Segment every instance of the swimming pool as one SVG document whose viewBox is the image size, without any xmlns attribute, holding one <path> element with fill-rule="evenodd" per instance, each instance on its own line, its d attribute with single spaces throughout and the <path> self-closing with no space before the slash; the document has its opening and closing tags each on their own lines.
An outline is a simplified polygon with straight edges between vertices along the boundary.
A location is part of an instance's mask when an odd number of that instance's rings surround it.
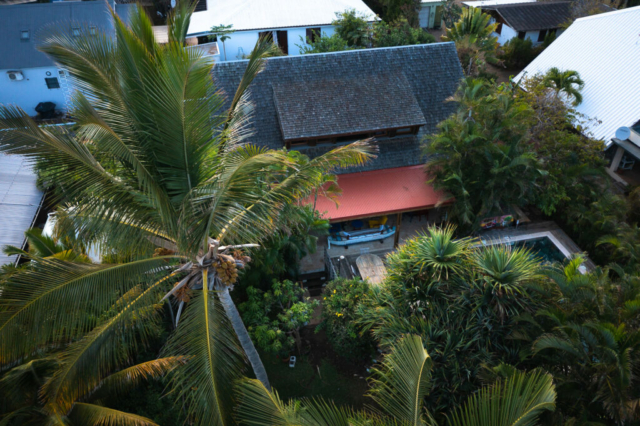
<svg viewBox="0 0 640 426">
<path fill-rule="evenodd" d="M 552 240 L 547 237 L 532 239 L 514 243 L 514 246 L 522 246 L 530 249 L 533 255 L 540 258 L 547 263 L 562 262 L 567 258 L 554 243 Z"/>
</svg>

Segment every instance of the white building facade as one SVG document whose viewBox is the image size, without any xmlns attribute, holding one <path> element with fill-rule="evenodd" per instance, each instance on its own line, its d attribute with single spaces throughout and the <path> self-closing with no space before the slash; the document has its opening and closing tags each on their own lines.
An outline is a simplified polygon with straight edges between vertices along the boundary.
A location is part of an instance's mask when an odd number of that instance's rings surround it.
<svg viewBox="0 0 640 426">
<path fill-rule="evenodd" d="M 52 26 L 59 30 L 62 25 L 67 26 L 66 30 L 73 34 L 80 34 L 87 31 L 112 31 L 113 27 L 106 3 L 102 1 L 67 1 L 50 3 L 31 3 L 0 6 L 0 104 L 18 106 L 30 115 L 35 116 L 38 103 L 51 102 L 56 103 L 56 110 L 66 112 L 68 108 L 68 96 L 70 92 L 68 74 L 57 66 L 44 53 L 37 51 L 37 39 Z M 126 4 L 116 4 L 111 1 L 111 5 L 124 20 L 134 5 Z"/>
<path fill-rule="evenodd" d="M 301 47 L 308 46 L 307 41 L 321 34 L 332 35 L 335 30 L 331 23 L 336 19 L 336 13 L 352 10 L 369 20 L 375 19 L 375 13 L 360 0 L 273 0 L 269 1 L 257 0 L 200 0 L 192 17 L 187 37 L 197 37 L 201 43 L 206 43 L 213 26 L 230 25 L 233 32 L 223 43 L 218 39 L 218 46 L 220 50 L 220 60 L 239 60 L 248 56 L 261 36 L 271 37 L 283 52 L 288 55 L 301 55 Z"/>
</svg>

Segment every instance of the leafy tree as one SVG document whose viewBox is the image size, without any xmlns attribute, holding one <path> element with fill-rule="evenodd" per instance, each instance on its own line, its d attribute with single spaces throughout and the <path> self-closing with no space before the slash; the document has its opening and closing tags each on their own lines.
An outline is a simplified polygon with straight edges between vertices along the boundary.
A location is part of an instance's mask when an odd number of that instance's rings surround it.
<svg viewBox="0 0 640 426">
<path fill-rule="evenodd" d="M 421 3 L 417 0 L 379 0 L 383 8 L 383 19 L 389 22 L 399 20 L 403 20 L 408 22 L 411 27 L 417 28 L 419 24 L 419 14 L 421 7 Z"/>
<path fill-rule="evenodd" d="M 347 358 L 360 358 L 371 353 L 374 347 L 374 343 L 371 337 L 357 322 L 358 317 L 357 311 L 370 292 L 370 284 L 365 281 L 355 279 L 349 280 L 339 278 L 332 281 L 325 286 L 322 307 L 322 321 L 315 331 L 325 330 L 328 338 L 337 353 Z"/>
<path fill-rule="evenodd" d="M 431 138 L 424 150 L 428 155 L 427 171 L 433 178 L 434 186 L 447 192 L 456 199 L 451 213 L 465 226 L 476 226 L 483 217 L 504 212 L 512 205 L 522 205 L 532 198 L 538 181 L 545 173 L 533 150 L 526 143 L 528 121 L 531 115 L 531 107 L 514 96 L 514 87 L 507 83 L 497 87 L 485 81 L 467 78 L 461 85 L 454 98 L 459 104 L 458 113 L 439 124 L 439 132 Z"/>
<path fill-rule="evenodd" d="M 350 9 L 343 12 L 336 12 L 336 19 L 332 21 L 332 25 L 335 26 L 335 33 L 350 47 L 368 47 L 371 39 L 371 26 L 368 21 L 370 17 L 358 12 L 354 9 Z"/>
<path fill-rule="evenodd" d="M 581 93 L 585 83 L 580 77 L 579 72 L 571 70 L 561 71 L 556 66 L 547 71 L 541 83 L 555 91 L 557 98 L 562 93 L 569 99 L 574 98 L 572 105 L 577 106 L 582 103 L 583 99 Z"/>
<path fill-rule="evenodd" d="M 241 130 L 247 119 L 246 90 L 263 65 L 260 56 L 270 48 L 264 42 L 258 45 L 227 111 L 212 82 L 210 60 L 183 48 L 190 17 L 196 4 L 179 3 L 168 21 L 169 43 L 161 46 L 154 39 L 150 20 L 140 8 L 132 14 L 129 28 L 112 12 L 117 38 L 105 35 L 77 37 L 55 30 L 44 38 L 40 49 L 69 71 L 80 91 L 73 94 L 73 112 L 77 125 L 73 132 L 57 127 L 38 127 L 25 112 L 13 106 L 0 107 L 0 128 L 5 129 L 0 150 L 36 159 L 49 158 L 67 166 L 53 171 L 56 182 L 64 182 L 67 199 L 61 208 L 70 233 L 87 245 L 97 243 L 104 249 L 132 253 L 130 263 L 96 265 L 71 263 L 56 259 L 37 258 L 38 267 L 13 276 L 2 286 L 0 320 L 0 365 L 9 366 L 43 348 L 59 345 L 61 364 L 40 391 L 50 423 L 61 424 L 80 410 L 94 420 L 128 416 L 94 405 L 89 414 L 83 402 L 110 373 L 129 366 L 136 352 L 144 347 L 157 326 L 159 308 L 165 300 L 176 307 L 174 329 L 160 355 L 164 358 L 188 356 L 189 362 L 179 366 L 171 382 L 176 398 L 182 401 L 192 424 L 226 424 L 229 420 L 230 383 L 241 373 L 244 359 L 248 358 L 258 378 L 268 386 L 267 376 L 228 291 L 248 259 L 234 250 L 248 241 L 252 246 L 273 231 L 273 219 L 282 206 L 310 195 L 323 174 L 334 167 L 361 164 L 370 156 L 367 144 L 359 143 L 340 148 L 299 167 L 283 152 L 265 151 L 247 143 Z M 275 166 L 288 172 L 266 176 L 264 170 Z M 150 256 L 158 246 L 164 255 Z M 93 156 L 89 145 L 103 155 Z"/>
<path fill-rule="evenodd" d="M 314 41 L 308 41 L 305 44 L 301 37 L 301 44 L 296 46 L 300 49 L 301 54 L 307 54 L 331 52 L 351 50 L 356 48 L 348 45 L 347 41 L 341 38 L 339 34 L 335 33 L 328 37 L 325 32 L 321 36 Z"/>
<path fill-rule="evenodd" d="M 245 424 L 254 426 L 273 425 L 329 425 L 346 426 L 355 424 L 396 425 L 437 425 L 430 413 L 421 402 L 429 392 L 433 382 L 432 373 L 433 363 L 419 336 L 409 335 L 402 338 L 385 358 L 380 367 L 375 369 L 370 394 L 382 412 L 360 411 L 337 407 L 333 402 L 314 400 L 283 402 L 275 391 L 270 392 L 257 380 L 244 380 L 239 387 L 242 402 L 238 418 Z M 477 394 L 468 399 L 464 405 L 451 411 L 445 424 L 453 426 L 483 425 L 508 426 L 538 424 L 537 419 L 545 411 L 553 411 L 555 407 L 556 392 L 550 375 L 537 371 L 526 373 L 515 371 L 509 377 L 484 388 Z"/>
<path fill-rule="evenodd" d="M 301 286 L 290 281 L 286 280 L 282 282 L 274 281 L 270 291 L 266 292 L 251 287 L 247 288 L 248 301 L 238 306 L 251 336 L 262 350 L 284 356 L 289 355 L 294 348 L 301 354 L 301 344 L 300 329 L 310 321 L 313 311 L 320 303 L 316 300 L 304 299 L 304 290 Z"/>
<path fill-rule="evenodd" d="M 69 238 L 62 240 L 52 237 L 43 235 L 41 229 L 37 228 L 33 228 L 25 231 L 25 236 L 28 246 L 28 252 L 16 247 L 8 245 L 3 247 L 4 254 L 9 255 L 21 255 L 27 258 L 33 257 L 33 258 L 56 259 L 71 262 L 92 263 L 86 254 L 74 250 L 74 245 Z"/>
<path fill-rule="evenodd" d="M 373 45 L 376 47 L 387 47 L 431 43 L 435 42 L 435 38 L 426 31 L 420 28 L 415 28 L 411 26 L 407 20 L 402 17 L 388 24 L 383 21 L 375 22 L 373 28 Z"/>
</svg>

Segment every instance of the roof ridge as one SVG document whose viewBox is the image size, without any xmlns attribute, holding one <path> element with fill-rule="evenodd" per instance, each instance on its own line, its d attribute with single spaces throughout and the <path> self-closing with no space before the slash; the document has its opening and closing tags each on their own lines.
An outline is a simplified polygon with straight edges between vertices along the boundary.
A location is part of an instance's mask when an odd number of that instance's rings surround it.
<svg viewBox="0 0 640 426">
<path fill-rule="evenodd" d="M 640 12 L 640 6 L 635 6 L 629 8 L 621 9 L 608 12 L 601 13 L 576 19 L 574 22 L 583 21 L 594 19 L 599 19 L 607 17 L 607 18 L 614 14 L 617 15 L 625 13 L 636 12 Z"/>
<path fill-rule="evenodd" d="M 456 44 L 453 42 L 436 42 L 432 43 L 399 46 L 381 47 L 374 48 L 352 49 L 339 51 L 314 53 L 295 55 L 290 55 L 271 57 L 265 58 L 265 61 L 280 60 L 296 58 L 312 57 L 354 53 L 374 51 L 398 49 L 406 49 L 423 47 L 428 48 L 445 45 Z M 238 60 L 231 60 L 217 63 L 216 65 L 221 65 L 227 63 L 248 62 L 250 59 L 242 59 Z"/>
<path fill-rule="evenodd" d="M 515 7 L 540 6 L 545 6 L 558 4 L 562 4 L 573 3 L 570 1 L 535 1 L 537 2 L 521 3 L 512 3 L 504 4 L 490 5 L 486 6 L 495 9 Z"/>
</svg>

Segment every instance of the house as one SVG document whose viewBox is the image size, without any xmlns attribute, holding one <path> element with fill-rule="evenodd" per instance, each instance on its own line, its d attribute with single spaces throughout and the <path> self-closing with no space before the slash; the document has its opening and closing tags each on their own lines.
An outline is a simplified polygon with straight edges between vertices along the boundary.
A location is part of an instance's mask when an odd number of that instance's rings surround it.
<svg viewBox="0 0 640 426">
<path fill-rule="evenodd" d="M 440 28 L 442 25 L 442 21 L 443 5 L 445 2 L 441 0 L 421 0 L 419 14 L 419 27 L 425 29 L 429 29 Z"/>
<path fill-rule="evenodd" d="M 498 43 L 502 45 L 513 38 L 528 39 L 535 44 L 542 43 L 547 35 L 554 34 L 558 37 L 563 31 L 561 27 L 571 19 L 571 2 L 565 1 L 525 2 L 515 3 L 511 2 L 508 4 L 483 1 L 484 5 L 477 6 L 492 17 L 490 23 L 498 23 L 498 27 L 493 35 L 498 38 Z"/>
<path fill-rule="evenodd" d="M 66 1 L 50 3 L 29 3 L 0 6 L 0 81 L 0 104 L 12 104 L 20 107 L 30 115 L 36 115 L 36 106 L 42 102 L 54 102 L 57 110 L 67 111 L 68 83 L 67 73 L 44 54 L 36 49 L 37 39 L 47 27 L 55 25 L 58 29 L 62 24 L 69 33 L 79 35 L 84 32 L 92 32 L 113 30 L 113 24 L 107 8 L 107 3 L 103 1 Z M 111 5 L 125 21 L 133 4 L 114 4 L 112 0 Z"/>
<path fill-rule="evenodd" d="M 443 199 L 443 195 L 434 190 L 424 172 L 425 159 L 421 149 L 421 139 L 435 132 L 439 123 L 455 111 L 455 104 L 447 101 L 455 92 L 463 75 L 454 43 L 436 43 L 430 44 L 269 58 L 263 71 L 257 76 L 248 90 L 255 114 L 248 123 L 252 133 L 249 142 L 271 149 L 289 148 L 314 157 L 341 145 L 372 137 L 380 150 L 376 158 L 362 167 L 336 170 L 342 192 L 338 207 L 333 201 L 320 196 L 315 207 L 336 226 L 355 226 L 356 221 L 367 229 L 375 221 L 378 228 L 387 215 L 393 215 L 387 225 L 400 225 L 403 213 L 428 215 Z M 229 103 L 239 83 L 248 61 L 230 61 L 217 64 L 212 71 L 215 82 Z"/>
<path fill-rule="evenodd" d="M 640 7 L 634 7 L 578 19 L 518 75 L 514 80 L 518 81 L 526 75 L 542 74 L 554 66 L 562 70 L 577 70 L 586 84 L 582 90 L 583 102 L 575 109 L 582 114 L 590 118 L 599 120 L 598 124 L 589 129 L 595 139 L 603 140 L 613 161 L 608 172 L 621 183 L 625 180 L 640 184 L 640 99 Z"/>
<path fill-rule="evenodd" d="M 353 9 L 360 14 L 374 19 L 375 13 L 361 0 L 246 0 L 199 0 L 191 20 L 188 32 L 188 37 L 198 37 L 200 43 L 207 43 L 212 26 L 231 25 L 234 31 L 221 47 L 223 49 L 222 60 L 235 60 L 245 58 L 252 50 L 260 37 L 270 37 L 286 55 L 300 55 L 300 46 L 305 45 L 307 40 L 313 40 L 321 34 L 333 35 L 334 29 L 331 23 L 336 19 L 336 12 Z"/>
</svg>

